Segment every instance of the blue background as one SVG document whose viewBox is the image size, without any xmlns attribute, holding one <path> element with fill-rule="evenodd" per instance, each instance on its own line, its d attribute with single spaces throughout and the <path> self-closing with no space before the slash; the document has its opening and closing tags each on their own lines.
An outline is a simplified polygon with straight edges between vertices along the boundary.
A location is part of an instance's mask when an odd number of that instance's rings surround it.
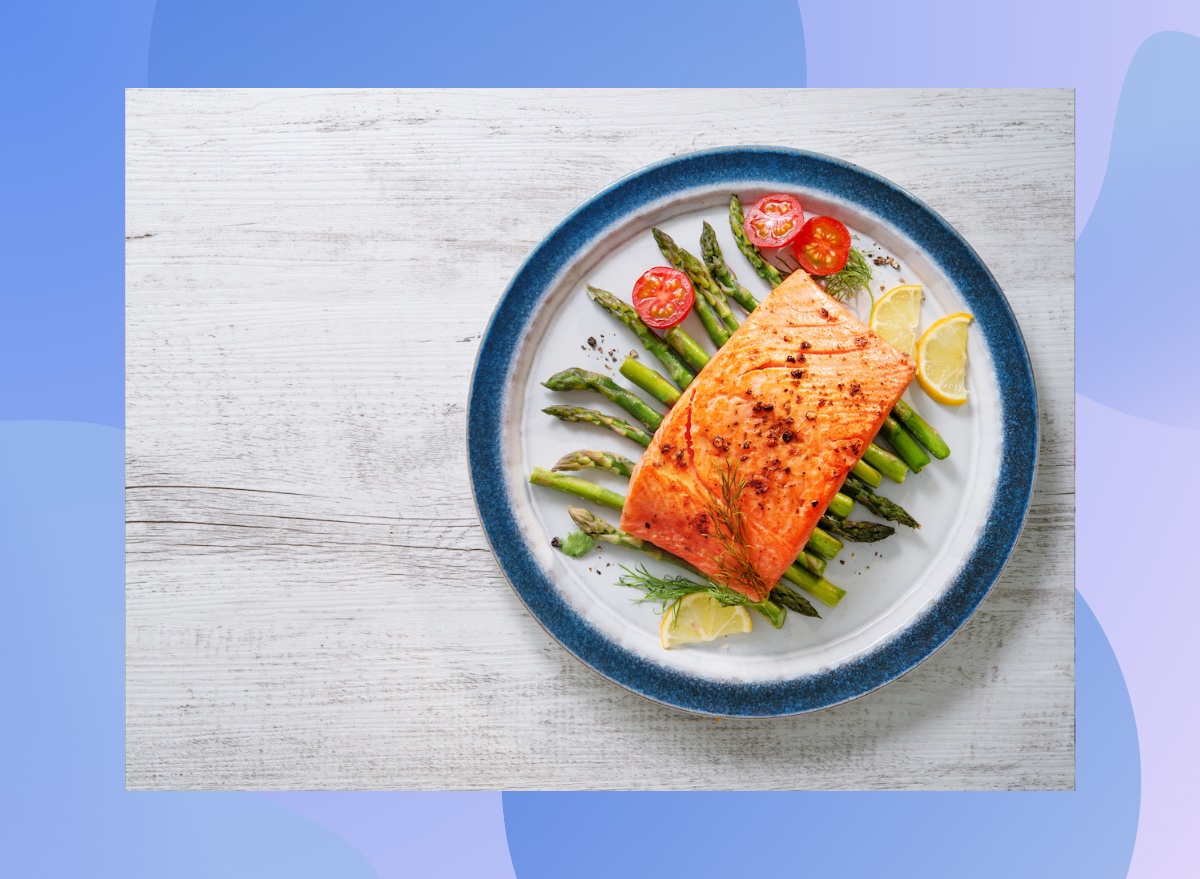
<svg viewBox="0 0 1200 879">
<path fill-rule="evenodd" d="M 629 876 L 778 874 L 799 864 L 826 875 L 1163 876 L 1188 863 L 1200 759 L 1194 752 L 1194 682 L 1172 647 L 1190 643 L 1200 604 L 1180 549 L 1192 541 L 1183 516 L 1143 519 L 1129 539 L 1128 498 L 1137 496 L 1142 510 L 1167 508 L 1200 490 L 1195 468 L 1174 465 L 1167 477 L 1113 465 L 1131 450 L 1195 448 L 1200 417 L 1190 346 L 1200 322 L 1190 303 L 1200 156 L 1200 4 L 1147 0 L 1128 12 L 1094 13 L 1075 4 L 1014 2 L 975 9 L 945 0 L 857 4 L 648 0 L 602 4 L 461 2 L 452 7 L 380 2 L 71 2 L 9 3 L 0 37 L 0 64 L 6 81 L 0 347 L 0 579 L 7 607 L 0 624 L 3 773 L 0 873 L 19 876 Z M 509 794 L 125 793 L 123 780 L 123 88 L 152 86 L 1073 86 L 1077 88 L 1078 444 L 1077 791 L 1069 793 Z"/>
</svg>

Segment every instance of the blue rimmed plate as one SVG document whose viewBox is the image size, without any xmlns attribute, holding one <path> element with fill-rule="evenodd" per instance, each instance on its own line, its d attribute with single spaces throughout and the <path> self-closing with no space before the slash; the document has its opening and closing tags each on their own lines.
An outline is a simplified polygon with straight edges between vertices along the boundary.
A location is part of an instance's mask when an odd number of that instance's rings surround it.
<svg viewBox="0 0 1200 879">
<path fill-rule="evenodd" d="M 530 612 L 563 647 L 606 678 L 652 700 L 694 712 L 725 716 L 780 716 L 819 710 L 860 696 L 899 677 L 929 656 L 964 624 L 996 583 L 1025 521 L 1036 464 L 1038 421 L 1033 377 L 1020 330 L 999 286 L 973 250 L 941 217 L 909 193 L 873 173 L 828 156 L 776 147 L 735 147 L 682 155 L 634 173 L 593 196 L 558 225 L 532 252 L 505 291 L 482 340 L 469 397 L 468 440 L 472 485 L 485 533 L 505 574 Z M 850 544 L 826 574 L 849 594 L 818 621 L 792 614 L 781 631 L 758 619 L 751 634 L 667 651 L 660 647 L 656 611 L 616 584 L 621 568 L 646 561 L 634 552 L 606 546 L 582 560 L 570 559 L 551 547 L 551 539 L 573 529 L 565 507 L 583 502 L 527 484 L 528 473 L 577 448 L 611 449 L 636 459 L 641 447 L 596 427 L 558 422 L 540 411 L 551 403 L 571 402 L 622 414 L 597 396 L 552 393 L 539 384 L 552 373 L 573 366 L 614 373 L 627 352 L 640 349 L 635 337 L 590 302 L 583 289 L 588 282 L 626 298 L 639 274 L 663 261 L 648 231 L 656 224 L 696 254 L 703 220 L 715 226 L 728 263 L 760 298 L 769 291 L 737 251 L 728 224 L 728 195 L 737 192 L 746 203 L 771 190 L 798 194 L 808 215 L 827 213 L 847 223 L 862 250 L 894 257 L 900 267 L 876 266 L 874 287 L 920 282 L 925 290 L 921 329 L 949 312 L 972 312 L 968 405 L 950 410 L 931 401 L 914 385 L 906 396 L 949 441 L 952 456 L 883 489 L 923 524 L 877 544 Z M 624 492 L 618 477 L 591 471 L 584 475 Z M 694 316 L 686 326 L 697 340 L 705 337 Z M 851 305 L 865 318 L 868 303 Z M 616 512 L 596 510 L 615 523 Z"/>
</svg>

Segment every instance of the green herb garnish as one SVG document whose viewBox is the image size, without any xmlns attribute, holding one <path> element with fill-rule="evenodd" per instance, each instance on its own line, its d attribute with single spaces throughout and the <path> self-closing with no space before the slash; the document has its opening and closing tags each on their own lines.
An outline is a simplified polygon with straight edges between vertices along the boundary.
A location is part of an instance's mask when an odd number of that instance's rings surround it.
<svg viewBox="0 0 1200 879">
<path fill-rule="evenodd" d="M 866 290 L 870 295 L 870 286 L 872 278 L 872 270 L 865 256 L 856 247 L 851 247 L 846 265 L 838 272 L 825 278 L 825 292 L 833 298 L 840 301 L 854 296 L 859 289 Z"/>
<path fill-rule="evenodd" d="M 563 553 L 573 558 L 580 558 L 592 550 L 595 545 L 595 541 L 592 537 L 580 530 L 576 530 L 570 533 L 566 538 L 560 542 L 559 547 Z"/>
<path fill-rule="evenodd" d="M 706 593 L 725 606 L 741 605 L 746 606 L 757 605 L 750 598 L 723 585 L 711 582 L 697 582 L 681 576 L 658 577 L 649 573 L 644 566 L 639 565 L 635 571 L 622 567 L 624 573 L 618 581 L 618 585 L 640 591 L 644 594 L 634 600 L 638 603 L 652 602 L 660 604 L 660 612 L 670 611 L 677 613 L 679 601 L 689 594 Z"/>
<path fill-rule="evenodd" d="M 722 550 L 714 559 L 722 581 L 726 584 L 737 584 L 748 594 L 762 596 L 764 600 L 771 590 L 771 586 L 765 582 L 754 566 L 750 557 L 749 537 L 741 507 L 741 496 L 746 487 L 746 480 L 739 475 L 737 465 L 726 461 L 725 466 L 720 473 L 718 492 L 710 491 L 706 504 L 708 517 L 715 529 L 714 535 Z"/>
</svg>

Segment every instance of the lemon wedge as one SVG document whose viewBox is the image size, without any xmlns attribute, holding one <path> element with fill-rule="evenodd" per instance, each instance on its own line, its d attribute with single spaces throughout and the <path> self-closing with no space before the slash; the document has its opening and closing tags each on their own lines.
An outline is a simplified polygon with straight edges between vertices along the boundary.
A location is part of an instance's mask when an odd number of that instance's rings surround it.
<svg viewBox="0 0 1200 879">
<path fill-rule="evenodd" d="M 706 641 L 729 635 L 750 632 L 752 625 L 749 613 L 744 606 L 724 606 L 712 596 L 703 593 L 692 593 L 681 598 L 664 613 L 660 627 L 661 642 L 664 649 L 670 649 L 683 644 Z"/>
<path fill-rule="evenodd" d="M 922 388 L 938 402 L 947 405 L 963 405 L 967 400 L 966 378 L 967 356 L 967 327 L 974 319 L 972 315 L 962 312 L 946 316 L 933 323 L 917 341 L 916 352 L 918 370 L 917 377 Z"/>
<path fill-rule="evenodd" d="M 869 320 L 870 327 L 886 341 L 898 350 L 911 356 L 915 355 L 923 289 L 920 285 L 908 284 L 891 288 L 874 303 Z"/>
</svg>

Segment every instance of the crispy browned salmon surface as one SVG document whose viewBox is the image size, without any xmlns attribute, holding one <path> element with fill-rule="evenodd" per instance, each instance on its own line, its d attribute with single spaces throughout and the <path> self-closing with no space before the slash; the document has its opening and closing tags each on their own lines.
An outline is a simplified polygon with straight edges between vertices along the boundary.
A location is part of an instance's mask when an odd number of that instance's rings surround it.
<svg viewBox="0 0 1200 879">
<path fill-rule="evenodd" d="M 824 293 L 803 271 L 796 272 L 775 289 L 746 320 L 672 407 L 633 474 L 620 528 L 686 560 L 719 581 L 759 601 L 797 557 L 825 509 L 913 377 L 916 365 Z M 730 540 L 728 514 L 741 512 L 745 544 Z M 736 507 L 722 506 L 722 477 L 739 492 Z M 737 573 L 738 545 L 754 570 L 746 577 Z"/>
</svg>

